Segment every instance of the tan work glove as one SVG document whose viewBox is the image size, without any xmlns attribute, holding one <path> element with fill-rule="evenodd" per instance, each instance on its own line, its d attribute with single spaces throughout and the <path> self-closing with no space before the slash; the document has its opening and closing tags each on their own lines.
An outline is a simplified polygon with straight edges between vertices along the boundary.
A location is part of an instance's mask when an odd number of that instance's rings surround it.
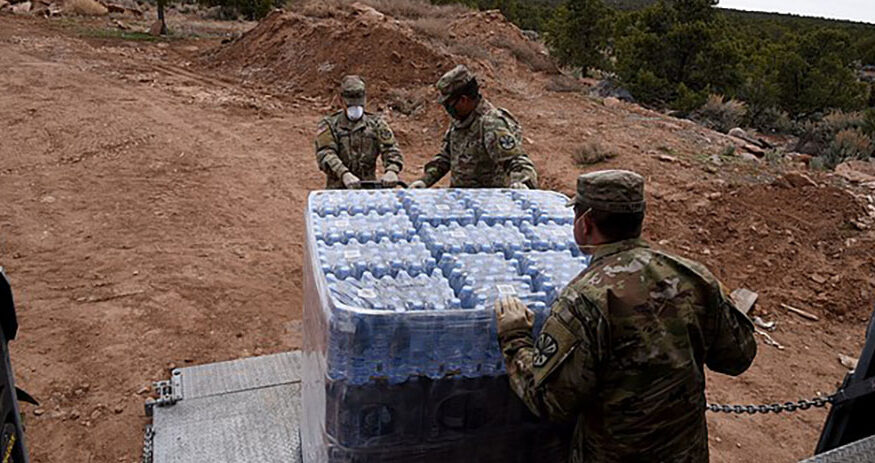
<svg viewBox="0 0 875 463">
<path fill-rule="evenodd" d="M 360 188 L 361 182 L 359 178 L 350 172 L 347 172 L 343 174 L 341 179 L 344 185 L 348 189 L 356 189 Z"/>
<path fill-rule="evenodd" d="M 420 180 L 416 180 L 409 185 L 408 188 L 413 189 L 418 189 L 427 188 L 427 186 L 424 181 Z"/>
<path fill-rule="evenodd" d="M 397 173 L 393 171 L 386 171 L 382 177 L 381 181 L 384 187 L 392 188 L 398 185 L 399 179 Z"/>
<path fill-rule="evenodd" d="M 534 324 L 534 312 L 527 308 L 518 298 L 511 296 L 502 296 L 496 299 L 494 307 L 497 321 L 497 330 L 499 339 L 508 339 L 523 334 L 531 335 L 532 328 Z"/>
</svg>

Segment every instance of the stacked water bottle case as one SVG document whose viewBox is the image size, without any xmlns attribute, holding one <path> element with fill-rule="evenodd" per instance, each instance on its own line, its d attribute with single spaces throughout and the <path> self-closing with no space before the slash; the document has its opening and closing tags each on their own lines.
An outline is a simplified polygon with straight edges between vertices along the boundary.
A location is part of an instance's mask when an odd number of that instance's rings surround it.
<svg viewBox="0 0 875 463">
<path fill-rule="evenodd" d="M 303 437 L 307 462 L 412 461 L 560 461 L 566 450 L 560 431 L 533 418 L 509 388 L 495 332 L 492 305 L 499 295 L 515 295 L 535 312 L 538 331 L 559 291 L 588 264 L 574 243 L 571 226 L 573 216 L 561 194 L 543 191 L 475 190 L 385 190 L 381 191 L 329 191 L 312 193 L 309 200 L 305 280 L 305 371 L 304 400 L 307 423 Z"/>
</svg>

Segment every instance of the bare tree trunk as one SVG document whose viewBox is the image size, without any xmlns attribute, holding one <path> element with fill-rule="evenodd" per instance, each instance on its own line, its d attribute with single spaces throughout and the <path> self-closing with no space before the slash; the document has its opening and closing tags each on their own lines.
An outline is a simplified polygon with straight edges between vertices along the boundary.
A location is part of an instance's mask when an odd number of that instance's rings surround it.
<svg viewBox="0 0 875 463">
<path fill-rule="evenodd" d="M 165 5 L 167 0 L 157 0 L 157 9 L 158 19 L 161 23 L 161 35 L 167 35 L 168 32 L 165 20 Z"/>
</svg>

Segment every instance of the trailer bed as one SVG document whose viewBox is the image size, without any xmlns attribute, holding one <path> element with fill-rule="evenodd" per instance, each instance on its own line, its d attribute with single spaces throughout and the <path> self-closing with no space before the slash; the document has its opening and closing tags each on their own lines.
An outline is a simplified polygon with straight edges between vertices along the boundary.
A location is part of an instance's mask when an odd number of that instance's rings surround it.
<svg viewBox="0 0 875 463">
<path fill-rule="evenodd" d="M 153 423 L 146 428 L 143 463 L 302 463 L 300 434 L 301 416 L 301 351 L 283 353 L 178 369 L 173 371 L 171 379 L 161 383 L 162 397 L 152 408 Z M 808 459 L 802 463 L 875 463 L 875 435 Z"/>
<path fill-rule="evenodd" d="M 301 446 L 299 429 L 301 409 L 301 353 L 291 352 L 178 369 L 173 371 L 171 380 L 163 385 L 163 404 L 152 406 L 153 422 L 147 430 L 144 446 L 143 463 L 249 463 L 253 462 L 274 463 L 301 463 Z"/>
</svg>

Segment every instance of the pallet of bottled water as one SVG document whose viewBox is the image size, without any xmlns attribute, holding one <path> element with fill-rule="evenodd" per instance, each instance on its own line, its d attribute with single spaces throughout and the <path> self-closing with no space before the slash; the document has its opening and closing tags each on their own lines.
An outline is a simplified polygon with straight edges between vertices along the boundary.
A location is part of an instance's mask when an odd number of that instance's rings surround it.
<svg viewBox="0 0 875 463">
<path fill-rule="evenodd" d="M 492 309 L 495 299 L 504 295 L 515 295 L 536 313 L 537 327 L 543 322 L 553 301 L 564 286 L 587 266 L 574 242 L 572 228 L 573 212 L 564 206 L 567 197 L 549 191 L 473 190 L 426 190 L 326 191 L 310 195 L 307 222 L 307 235 L 314 280 L 323 289 L 325 298 L 315 305 L 305 307 L 305 316 L 318 318 L 326 330 L 325 351 L 328 377 L 363 384 L 377 379 L 399 384 L 414 375 L 438 378 L 449 375 L 478 376 L 503 374 L 504 368 L 496 338 Z"/>
<path fill-rule="evenodd" d="M 536 313 L 535 332 L 543 325 L 552 303 L 566 285 L 589 264 L 573 242 L 573 215 L 563 195 L 547 191 L 467 190 L 432 190 L 325 191 L 312 193 L 308 203 L 305 260 L 305 372 L 305 415 L 319 426 L 304 426 L 320 432 L 304 437 L 305 448 L 317 455 L 307 461 L 412 461 L 407 458 L 423 452 L 436 457 L 420 461 L 440 461 L 441 452 L 461 452 L 477 456 L 483 442 L 493 442 L 489 448 L 503 449 L 504 461 L 528 461 L 531 450 L 563 453 L 562 439 L 527 440 L 540 433 L 556 437 L 554 431 L 530 416 L 508 387 L 493 314 L 494 301 L 505 294 L 517 297 Z M 479 456 L 470 461 L 493 461 Z"/>
</svg>

